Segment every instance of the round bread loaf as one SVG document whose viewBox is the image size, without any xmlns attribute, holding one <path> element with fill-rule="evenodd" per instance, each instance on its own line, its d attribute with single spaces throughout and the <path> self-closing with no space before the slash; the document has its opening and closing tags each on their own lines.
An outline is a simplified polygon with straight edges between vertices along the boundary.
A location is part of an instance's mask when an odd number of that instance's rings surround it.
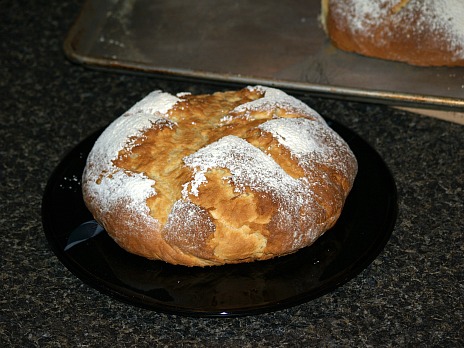
<svg viewBox="0 0 464 348">
<path fill-rule="evenodd" d="M 413 65 L 424 66 L 464 66 L 464 0 L 459 0 L 322 0 L 322 23 L 333 44 L 340 49 L 376 58 L 405 62 Z"/>
<path fill-rule="evenodd" d="M 83 194 L 86 205 L 95 218 L 121 247 L 132 253 L 153 259 L 189 266 L 217 265 L 262 260 L 291 253 L 311 244 L 321 235 L 334 225 L 340 214 L 357 172 L 357 162 L 349 147 L 326 123 L 319 114 L 305 104 L 279 90 L 258 86 L 236 91 L 219 92 L 211 95 L 171 94 L 154 91 L 113 122 L 100 136 L 89 155 L 83 177 Z"/>
</svg>

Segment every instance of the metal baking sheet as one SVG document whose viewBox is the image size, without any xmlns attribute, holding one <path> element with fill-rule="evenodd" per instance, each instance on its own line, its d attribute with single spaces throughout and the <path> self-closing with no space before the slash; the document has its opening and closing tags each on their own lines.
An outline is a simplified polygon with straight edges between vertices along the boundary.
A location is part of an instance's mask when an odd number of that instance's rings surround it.
<svg viewBox="0 0 464 348">
<path fill-rule="evenodd" d="M 87 0 L 80 14 L 65 40 L 64 49 L 70 59 L 88 66 L 124 70 L 131 72 L 156 73 L 226 82 L 267 85 L 317 94 L 356 100 L 384 102 L 399 105 L 413 105 L 464 110 L 464 68 L 432 67 L 414 67 L 407 64 L 374 59 L 340 51 L 331 45 L 319 23 L 320 0 L 235 0 L 231 1 L 201 0 L 194 1 L 176 0 Z"/>
</svg>

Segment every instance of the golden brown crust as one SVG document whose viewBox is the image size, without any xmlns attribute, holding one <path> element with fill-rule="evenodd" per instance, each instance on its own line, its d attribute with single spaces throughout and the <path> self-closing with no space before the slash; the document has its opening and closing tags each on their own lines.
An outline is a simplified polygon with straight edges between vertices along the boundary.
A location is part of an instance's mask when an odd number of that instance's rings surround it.
<svg viewBox="0 0 464 348">
<path fill-rule="evenodd" d="M 333 44 L 340 49 L 371 57 L 404 62 L 414 65 L 423 66 L 464 66 L 464 23 L 462 19 L 464 15 L 464 3 L 460 0 L 436 0 L 425 3 L 420 0 L 322 0 L 322 23 Z"/>
<path fill-rule="evenodd" d="M 195 96 L 182 94 L 175 97 L 157 92 L 147 97 L 117 120 L 103 133 L 90 154 L 83 178 L 83 192 L 85 201 L 90 211 L 119 245 L 130 252 L 152 259 L 160 259 L 170 263 L 191 266 L 206 266 L 262 260 L 291 253 L 312 243 L 336 222 L 353 183 L 357 168 L 356 160 L 346 143 L 330 129 L 316 112 L 302 103 L 280 91 L 263 87 L 250 87 L 242 90 Z"/>
</svg>

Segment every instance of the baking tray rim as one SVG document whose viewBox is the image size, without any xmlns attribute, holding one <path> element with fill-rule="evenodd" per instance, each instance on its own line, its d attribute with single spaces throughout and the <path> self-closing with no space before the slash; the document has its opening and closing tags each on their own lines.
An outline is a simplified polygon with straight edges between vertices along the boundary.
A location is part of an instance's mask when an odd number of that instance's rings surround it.
<svg viewBox="0 0 464 348">
<path fill-rule="evenodd" d="M 324 97 L 362 102 L 373 102 L 395 106 L 404 106 L 431 109 L 457 111 L 464 111 L 464 98 L 451 97 L 388 91 L 373 89 L 365 89 L 358 87 L 351 87 L 285 80 L 266 77 L 259 77 L 240 74 L 222 73 L 166 67 L 155 67 L 151 65 L 127 60 L 123 63 L 115 59 L 81 54 L 75 49 L 74 42 L 81 29 L 79 24 L 91 5 L 91 0 L 85 0 L 77 17 L 68 32 L 63 44 L 64 55 L 71 61 L 89 68 L 107 71 L 117 71 L 122 73 L 150 75 L 161 75 L 166 78 L 187 79 L 214 83 L 248 85 L 265 85 L 283 89 L 290 91 Z"/>
</svg>

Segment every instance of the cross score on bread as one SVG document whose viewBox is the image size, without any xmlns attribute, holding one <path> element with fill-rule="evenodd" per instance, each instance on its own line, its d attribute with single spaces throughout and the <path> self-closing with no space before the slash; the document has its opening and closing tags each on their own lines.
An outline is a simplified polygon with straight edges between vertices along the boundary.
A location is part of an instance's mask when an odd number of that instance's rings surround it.
<svg viewBox="0 0 464 348">
<path fill-rule="evenodd" d="M 157 91 L 150 94 L 113 122 L 98 139 L 89 156 L 83 177 L 84 199 L 90 211 L 119 245 L 128 251 L 145 257 L 188 266 L 202 266 L 255 261 L 289 254 L 309 245 L 334 225 L 340 214 L 357 172 L 357 161 L 345 141 L 332 130 L 318 113 L 302 102 L 277 89 L 255 86 L 236 91 L 219 92 L 210 95 L 170 94 Z"/>
</svg>

